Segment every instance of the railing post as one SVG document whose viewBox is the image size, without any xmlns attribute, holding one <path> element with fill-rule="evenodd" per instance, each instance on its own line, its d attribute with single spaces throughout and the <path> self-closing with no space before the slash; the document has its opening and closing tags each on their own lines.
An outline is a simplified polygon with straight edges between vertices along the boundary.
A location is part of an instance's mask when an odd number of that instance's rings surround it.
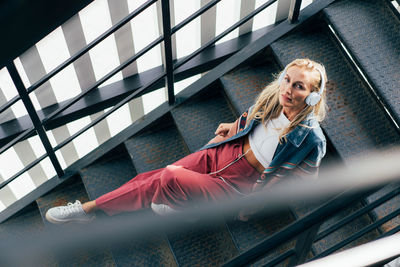
<svg viewBox="0 0 400 267">
<path fill-rule="evenodd" d="M 294 23 L 298 21 L 302 0 L 291 0 L 290 8 L 289 13 L 288 20 L 291 22 L 289 23 Z"/>
<path fill-rule="evenodd" d="M 45 149 L 57 173 L 58 177 L 61 177 L 65 174 L 57 158 L 49 140 L 46 134 L 42 124 L 29 96 L 27 91 L 15 66 L 13 62 L 7 66 L 7 68 L 24 105 L 40 138 Z"/>
<path fill-rule="evenodd" d="M 161 0 L 162 12 L 163 29 L 164 45 L 164 58 L 165 62 L 166 82 L 166 87 L 168 91 L 168 101 L 170 105 L 175 104 L 174 83 L 173 65 L 172 56 L 172 51 L 171 32 L 170 11 L 169 0 Z"/>
<path fill-rule="evenodd" d="M 289 262 L 289 266 L 295 266 L 304 263 L 312 248 L 312 245 L 322 223 L 323 222 L 320 222 L 310 228 L 299 235 L 297 238 L 295 249 L 295 255 L 291 257 L 290 261 Z"/>
</svg>

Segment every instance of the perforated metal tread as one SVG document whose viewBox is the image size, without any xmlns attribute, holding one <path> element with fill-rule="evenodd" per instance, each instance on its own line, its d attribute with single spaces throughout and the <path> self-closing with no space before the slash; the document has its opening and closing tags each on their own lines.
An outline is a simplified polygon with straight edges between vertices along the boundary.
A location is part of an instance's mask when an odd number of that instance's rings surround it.
<svg viewBox="0 0 400 267">
<path fill-rule="evenodd" d="M 379 206 L 373 210 L 376 217 L 379 219 L 383 218 L 393 212 L 396 212 L 400 207 L 400 196 L 396 194 L 396 196 Z M 383 196 L 399 187 L 399 185 L 389 184 L 380 190 L 376 193 L 368 197 L 367 200 L 369 203 L 379 199 Z M 400 215 L 397 215 L 392 219 L 384 223 L 380 228 L 383 232 L 387 232 L 400 225 Z"/>
<path fill-rule="evenodd" d="M 367 216 L 361 216 L 350 223 L 342 227 L 314 244 L 313 247 L 316 253 L 321 253 L 332 245 L 344 240 L 364 227 L 368 226 L 371 222 L 371 219 Z M 341 211 L 331 218 L 323 223 L 319 229 L 319 233 L 323 231 L 336 223 L 345 217 L 355 212 L 359 209 L 363 207 L 361 203 L 355 203 L 347 208 Z M 379 237 L 379 232 L 375 230 L 367 233 L 360 238 L 356 240 L 345 246 L 338 251 L 344 250 L 355 246 L 363 244 L 375 239 Z"/>
<path fill-rule="evenodd" d="M 399 144 L 400 140 L 399 136 L 396 131 L 378 106 L 372 96 L 350 68 L 339 50 L 321 22 L 314 21 L 295 33 L 289 35 L 272 44 L 271 46 L 278 59 L 285 65 L 297 58 L 310 58 L 323 63 L 326 68 L 328 77 L 327 92 L 327 100 L 329 109 L 327 118 L 321 124 L 344 162 L 352 156 L 363 153 L 365 155 L 369 150 L 386 147 L 390 147 L 394 144 Z"/>
<path fill-rule="evenodd" d="M 220 123 L 232 122 L 236 120 L 235 116 L 229 105 L 223 95 L 218 92 L 210 92 L 206 97 L 194 99 L 188 101 L 174 109 L 171 112 L 176 124 L 190 151 L 193 152 L 205 145 L 209 140 L 215 137 L 214 132 Z"/>
<path fill-rule="evenodd" d="M 26 207 L 10 218 L 0 224 L 0 240 L 5 241 L 9 241 L 21 238 L 22 240 L 30 235 L 35 235 L 41 232 L 45 229 L 42 218 L 39 211 L 37 204 L 34 202 Z M 29 257 L 29 262 L 23 262 L 27 259 L 23 257 L 19 258 L 13 260 L 13 267 L 16 263 L 15 260 L 21 260 L 22 262 L 17 264 L 37 264 L 37 266 L 58 266 L 58 263 L 54 257 L 48 255 L 45 257 L 40 257 L 40 259 L 30 259 Z M 2 263 L 4 264 L 4 254 L 2 257 Z M 18 250 L 18 248 L 14 246 L 13 250 Z"/>
<path fill-rule="evenodd" d="M 9 237 L 14 238 L 25 237 L 25 235 L 33 234 L 44 230 L 44 225 L 38 208 L 36 203 L 32 203 L 7 220 L 0 224 L 0 238 L 5 241 Z"/>
<path fill-rule="evenodd" d="M 104 157 L 97 162 L 87 167 L 81 171 L 81 175 L 87 189 L 90 199 L 95 199 L 100 196 L 117 188 L 136 176 L 136 171 L 133 166 L 131 159 L 128 154 L 124 149 L 120 149 L 108 154 L 110 158 Z M 175 260 L 167 242 L 164 237 L 152 238 L 151 243 L 147 242 L 124 242 L 123 246 L 110 248 L 116 264 L 120 266 L 175 266 Z"/>
<path fill-rule="evenodd" d="M 268 61 L 262 65 L 252 66 L 240 67 L 226 74 L 222 77 L 220 79 L 225 91 L 237 112 L 238 115 L 242 113 L 255 103 L 255 100 L 260 92 L 274 79 L 274 74 L 277 74 L 280 70 L 279 66 L 273 61 Z"/>
<path fill-rule="evenodd" d="M 375 88 L 382 97 L 387 106 L 393 111 L 393 115 L 398 123 L 400 123 L 400 37 L 400 20 L 392 13 L 386 0 L 345 0 L 343 1 L 337 1 L 328 7 L 323 11 L 326 17 L 333 26 L 340 38 L 350 50 L 352 55 L 372 82 Z"/>
<path fill-rule="evenodd" d="M 251 218 L 245 222 L 237 220 L 228 222 L 228 226 L 239 250 L 242 253 L 254 246 L 254 245 L 271 236 L 279 231 L 291 223 L 295 220 L 289 211 L 274 214 L 270 214 Z M 255 266 L 262 265 L 266 263 L 275 257 L 285 252 L 294 246 L 295 242 L 292 240 L 270 251 L 261 259 L 258 262 Z"/>
<path fill-rule="evenodd" d="M 352 71 L 348 66 L 334 42 L 328 34 L 326 30 L 320 22 L 314 21 L 306 25 L 300 30 L 284 37 L 273 44 L 271 46 L 278 59 L 284 65 L 297 58 L 311 58 L 324 64 L 326 68 L 329 80 L 327 87 L 327 93 L 328 105 L 330 108 L 328 116 L 322 125 L 327 134 L 345 163 L 351 156 L 361 153 L 367 154 L 369 150 L 394 144 L 399 142 L 399 138 L 396 132 L 378 107 L 374 100 L 361 83 L 354 75 Z M 343 239 L 343 236 L 333 234 L 332 239 L 326 239 L 314 248 L 318 251 L 331 246 Z M 357 228 L 364 226 L 370 219 L 366 216 L 361 220 L 367 220 L 360 223 L 354 223 L 352 227 Z"/>
<path fill-rule="evenodd" d="M 371 0 L 359 1 L 348 0 L 335 2 L 323 11 L 327 19 L 333 26 L 338 36 L 351 52 L 352 56 L 358 63 L 387 107 L 391 110 L 392 115 L 399 124 L 400 120 L 400 84 L 400 22 L 397 17 L 393 15 L 390 9 L 387 5 L 387 1 Z M 400 197 L 397 196 L 388 202 L 374 210 L 378 219 L 383 217 L 399 207 Z M 385 232 L 390 230 L 400 223 L 400 217 L 398 216 L 385 224 L 380 228 Z M 367 199 L 370 202 L 382 196 L 387 192 L 395 188 L 391 186 L 387 187 Z"/>
<path fill-rule="evenodd" d="M 119 152 L 121 154 L 117 156 L 111 157 L 110 159 L 97 162 L 85 168 L 80 171 L 81 176 L 84 183 L 90 199 L 93 200 L 104 194 L 109 192 L 117 188 L 125 183 L 131 179 L 137 174 L 128 154 Z"/>
<path fill-rule="evenodd" d="M 188 230 L 183 233 L 169 234 L 168 237 L 180 267 L 189 266 L 219 266 L 238 254 L 238 252 L 223 222 L 215 224 L 214 226 L 201 227 L 197 227 L 193 230 Z"/>
<path fill-rule="evenodd" d="M 74 204 L 75 200 L 79 200 L 83 203 L 89 200 L 87 193 L 83 184 L 79 177 L 75 177 L 67 184 L 63 184 L 57 187 L 47 194 L 36 200 L 47 229 L 56 229 L 61 227 L 50 223 L 45 219 L 45 213 L 49 208 L 62 205 L 67 205 L 68 201 Z M 58 257 L 57 260 L 61 266 L 115 266 L 110 250 L 103 250 L 103 251 L 91 252 L 83 252 L 76 254 L 66 256 L 62 258 Z"/>
<path fill-rule="evenodd" d="M 164 167 L 186 156 L 189 152 L 177 129 L 173 126 L 169 126 L 157 131 L 147 131 L 132 137 L 128 140 L 125 143 L 130 156 L 138 173 L 142 173 Z"/>
<path fill-rule="evenodd" d="M 118 267 L 133 266 L 167 266 L 176 267 L 177 265 L 175 258 L 168 243 L 167 238 L 164 234 L 152 234 L 148 233 L 144 239 L 139 241 L 136 240 L 132 241 L 129 240 L 121 242 L 118 245 L 111 248 L 116 263 Z M 143 211 L 137 216 L 144 215 L 151 211 Z M 119 217 L 125 216 L 127 214 L 120 214 Z M 128 218 L 132 220 L 132 217 Z"/>
</svg>

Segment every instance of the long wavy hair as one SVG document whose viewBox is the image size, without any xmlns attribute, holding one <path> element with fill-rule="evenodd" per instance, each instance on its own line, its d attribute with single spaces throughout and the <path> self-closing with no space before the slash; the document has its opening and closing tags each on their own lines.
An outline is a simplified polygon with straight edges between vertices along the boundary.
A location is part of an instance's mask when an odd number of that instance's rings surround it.
<svg viewBox="0 0 400 267">
<path fill-rule="evenodd" d="M 277 118 L 282 112 L 282 107 L 279 102 L 279 91 L 280 93 L 279 77 L 283 72 L 282 70 L 273 82 L 268 85 L 259 95 L 256 100 L 254 107 L 248 118 L 249 120 L 254 119 L 260 120 L 264 126 L 268 120 Z M 287 138 L 285 136 L 298 126 L 309 127 L 300 123 L 312 112 L 317 121 L 321 122 L 325 118 L 327 109 L 326 98 L 326 90 L 321 94 L 321 99 L 317 105 L 313 106 L 307 106 L 300 112 L 296 116 L 285 129 L 281 132 L 280 141 Z M 317 92 L 320 90 L 321 82 L 321 75 L 317 68 L 321 71 L 324 76 L 326 82 L 327 80 L 326 72 L 323 65 L 309 59 L 296 59 L 287 65 L 286 70 L 293 66 L 296 66 L 311 72 L 312 74 L 312 92 Z"/>
</svg>

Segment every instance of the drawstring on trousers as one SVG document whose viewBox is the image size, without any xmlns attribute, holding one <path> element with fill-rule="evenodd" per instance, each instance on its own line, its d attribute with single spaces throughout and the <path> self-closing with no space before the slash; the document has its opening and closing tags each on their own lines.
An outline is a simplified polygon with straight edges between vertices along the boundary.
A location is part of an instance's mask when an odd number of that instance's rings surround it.
<svg viewBox="0 0 400 267">
<path fill-rule="evenodd" d="M 228 164 L 219 170 L 217 171 L 208 173 L 209 175 L 214 174 L 216 174 L 224 170 L 238 161 L 246 155 L 251 149 L 250 147 L 244 154 L 239 154 L 237 158 L 233 161 Z M 226 184 L 230 187 L 236 192 L 241 195 L 246 195 L 241 192 L 231 184 L 225 180 L 222 176 L 219 176 L 220 179 Z"/>
<path fill-rule="evenodd" d="M 208 173 L 208 174 L 212 175 L 210 174 L 217 174 L 217 173 L 222 171 L 224 170 L 238 161 L 248 153 L 251 149 L 250 147 L 244 154 L 239 154 L 237 159 L 236 159 L 230 163 L 226 165 L 226 166 L 221 169 L 217 171 Z"/>
</svg>

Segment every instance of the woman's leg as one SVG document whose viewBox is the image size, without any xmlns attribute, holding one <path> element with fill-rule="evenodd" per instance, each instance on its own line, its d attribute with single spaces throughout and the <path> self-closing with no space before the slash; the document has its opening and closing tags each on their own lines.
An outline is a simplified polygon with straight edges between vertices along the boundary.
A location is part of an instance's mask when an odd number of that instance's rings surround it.
<svg viewBox="0 0 400 267">
<path fill-rule="evenodd" d="M 143 199 L 145 202 L 152 202 L 149 198 L 153 196 L 147 194 L 148 198 L 139 198 L 139 202 L 133 202 L 126 198 L 127 196 L 133 200 L 139 197 L 129 197 L 129 195 L 146 196 L 146 194 L 137 193 L 137 190 L 141 187 L 142 191 L 155 192 L 155 189 L 151 190 L 147 185 L 151 184 L 154 179 L 161 177 L 161 171 L 164 169 L 159 169 L 154 171 L 143 173 L 138 175 L 122 186 L 108 193 L 107 193 L 95 200 L 84 203 L 82 205 L 83 210 L 88 214 L 100 209 L 111 215 L 121 212 L 116 210 L 113 212 L 112 210 L 121 208 L 124 204 L 122 203 L 128 203 L 131 208 L 127 207 L 120 211 L 128 211 L 132 209 L 134 210 L 143 208 L 147 208 L 147 205 L 140 203 Z M 172 164 L 175 166 L 180 166 L 201 173 L 205 173 L 211 168 L 207 162 L 207 151 L 203 150 L 190 154 L 174 163 Z M 153 176 L 157 174 L 157 177 Z"/>
<path fill-rule="evenodd" d="M 160 175 L 159 184 L 153 195 L 151 202 L 155 204 L 164 204 L 174 209 L 181 209 L 186 207 L 190 204 L 202 202 L 214 202 L 222 198 L 236 196 L 236 192 L 219 178 L 208 174 L 199 173 L 180 166 L 168 165 Z"/>
<path fill-rule="evenodd" d="M 242 140 L 235 141 L 212 149 L 204 150 L 193 153 L 164 168 L 145 173 L 140 174 L 119 188 L 96 199 L 95 203 L 91 203 L 93 209 L 88 204 L 88 211 L 100 209 L 111 215 L 127 211 L 131 211 L 146 208 L 150 208 L 151 203 L 158 204 L 164 204 L 176 209 L 183 207 L 189 202 L 200 201 L 215 201 L 221 197 L 230 197 L 240 191 L 247 194 L 251 189 L 252 185 L 258 177 L 256 170 L 243 158 L 225 170 L 216 174 L 209 175 L 210 172 L 214 172 L 220 169 L 234 161 L 242 154 L 242 148 L 243 144 Z M 220 176 L 224 177 L 225 182 L 219 177 Z M 86 209 L 86 202 L 84 206 Z"/>
<path fill-rule="evenodd" d="M 98 206 L 96 204 L 95 200 L 91 201 L 90 201 L 82 204 L 82 207 L 85 212 L 85 213 L 89 214 L 96 211 L 97 209 L 98 211 Z"/>
<path fill-rule="evenodd" d="M 242 177 L 237 180 L 235 176 L 237 172 L 241 175 L 245 174 L 241 167 L 232 171 L 232 167 L 220 173 L 227 179 L 233 183 L 231 184 L 227 183 L 220 179 L 218 175 L 209 175 L 208 173 L 217 171 L 224 166 L 235 160 L 241 152 L 242 144 L 239 140 L 238 142 L 230 143 L 212 149 L 204 150 L 191 154 L 180 160 L 164 168 L 140 174 L 119 188 L 104 195 L 95 200 L 83 204 L 81 210 L 87 213 L 100 209 L 110 215 L 113 215 L 121 212 L 137 210 L 150 207 L 152 203 L 157 204 L 164 204 L 174 208 L 180 208 L 186 206 L 187 202 L 206 201 L 215 201 L 222 197 L 228 197 L 237 194 L 236 186 L 250 188 L 253 181 L 248 181 Z M 251 166 L 248 163 L 246 167 Z"/>
</svg>

